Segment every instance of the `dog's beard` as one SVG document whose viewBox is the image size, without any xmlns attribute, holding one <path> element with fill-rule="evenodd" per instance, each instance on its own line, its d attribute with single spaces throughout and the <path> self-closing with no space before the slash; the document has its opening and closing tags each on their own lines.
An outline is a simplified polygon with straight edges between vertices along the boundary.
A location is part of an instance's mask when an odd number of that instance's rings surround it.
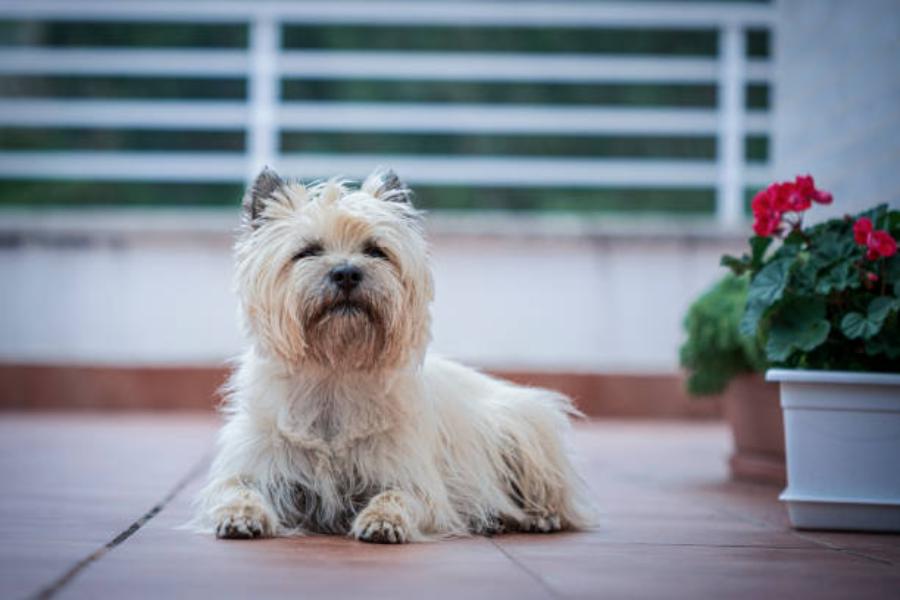
<svg viewBox="0 0 900 600">
<path fill-rule="evenodd" d="M 363 295 L 329 296 L 320 298 L 301 319 L 309 358 L 315 362 L 327 367 L 344 367 L 367 370 L 381 366 L 385 357 L 389 336 L 387 321 L 383 312 L 385 303 L 379 303 Z"/>
</svg>

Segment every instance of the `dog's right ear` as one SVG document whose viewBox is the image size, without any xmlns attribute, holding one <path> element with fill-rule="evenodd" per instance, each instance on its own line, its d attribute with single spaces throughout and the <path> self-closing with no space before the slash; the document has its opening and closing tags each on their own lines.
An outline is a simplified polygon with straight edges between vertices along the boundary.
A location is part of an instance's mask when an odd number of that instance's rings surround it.
<svg viewBox="0 0 900 600">
<path fill-rule="evenodd" d="M 285 183 L 275 171 L 268 167 L 264 167 L 246 192 L 243 199 L 243 221 L 248 228 L 255 229 L 261 225 L 263 220 L 263 213 L 266 203 L 272 199 L 275 192 L 283 187 Z"/>
<path fill-rule="evenodd" d="M 370 194 L 376 199 L 403 204 L 412 205 L 412 198 L 413 194 L 409 187 L 401 180 L 393 170 L 379 167 L 374 172 L 365 179 L 361 186 L 362 190 Z"/>
</svg>

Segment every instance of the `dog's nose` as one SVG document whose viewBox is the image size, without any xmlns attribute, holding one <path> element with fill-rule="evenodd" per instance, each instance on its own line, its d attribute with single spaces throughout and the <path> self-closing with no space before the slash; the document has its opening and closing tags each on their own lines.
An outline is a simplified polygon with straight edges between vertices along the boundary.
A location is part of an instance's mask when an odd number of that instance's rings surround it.
<svg viewBox="0 0 900 600">
<path fill-rule="evenodd" d="M 328 275 L 332 283 L 345 292 L 351 291 L 360 283 L 363 278 L 363 273 L 361 269 L 355 266 L 346 264 L 333 268 Z"/>
</svg>

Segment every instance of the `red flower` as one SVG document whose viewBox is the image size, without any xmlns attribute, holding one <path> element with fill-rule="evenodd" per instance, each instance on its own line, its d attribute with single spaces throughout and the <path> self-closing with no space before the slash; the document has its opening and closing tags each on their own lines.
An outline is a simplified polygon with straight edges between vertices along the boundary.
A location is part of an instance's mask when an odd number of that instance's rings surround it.
<svg viewBox="0 0 900 600">
<path fill-rule="evenodd" d="M 803 196 L 807 202 L 812 201 L 822 204 L 831 204 L 833 200 L 832 195 L 826 191 L 816 189 L 812 175 L 797 176 L 794 183 L 795 188 L 798 193 Z"/>
<path fill-rule="evenodd" d="M 751 204 L 754 217 L 753 229 L 760 236 L 766 237 L 776 232 L 780 223 L 783 211 L 779 206 L 776 184 L 774 184 L 756 194 Z"/>
<path fill-rule="evenodd" d="M 869 235 L 873 229 L 873 225 L 871 220 L 865 217 L 862 217 L 857 220 L 853 226 L 853 230 L 855 242 L 859 245 L 866 245 Z"/>
<path fill-rule="evenodd" d="M 767 237 L 777 232 L 780 223 L 780 219 L 773 219 L 768 216 L 762 215 L 755 218 L 753 225 L 754 232 L 759 236 L 763 237 Z"/>
<path fill-rule="evenodd" d="M 827 191 L 820 190 L 816 190 L 813 200 L 820 204 L 831 204 L 833 201 L 833 197 L 831 193 Z"/>
<path fill-rule="evenodd" d="M 873 223 L 869 218 L 863 217 L 857 220 L 853 227 L 854 239 L 857 244 L 867 246 L 866 258 L 869 260 L 875 260 L 881 257 L 889 257 L 894 255 L 897 251 L 897 244 L 893 237 L 886 231 L 882 230 L 873 230 Z"/>
<path fill-rule="evenodd" d="M 786 209 L 795 212 L 802 212 L 809 209 L 812 203 L 811 195 L 798 184 L 785 183 L 780 186 L 779 192 L 783 198 L 782 202 L 786 205 Z"/>
<path fill-rule="evenodd" d="M 756 194 L 751 205 L 754 217 L 753 227 L 757 235 L 765 237 L 781 232 L 782 218 L 785 213 L 801 213 L 809 209 L 813 202 L 825 204 L 832 202 L 832 197 L 830 193 L 816 189 L 813 178 L 808 175 L 796 177 L 795 182 L 776 182 Z M 799 220 L 791 226 L 799 227 Z"/>
<path fill-rule="evenodd" d="M 872 260 L 881 257 L 889 257 L 894 255 L 897 251 L 897 243 L 887 231 L 880 230 L 871 232 L 868 237 L 866 244 L 868 249 L 867 254 L 867 259 Z"/>
</svg>

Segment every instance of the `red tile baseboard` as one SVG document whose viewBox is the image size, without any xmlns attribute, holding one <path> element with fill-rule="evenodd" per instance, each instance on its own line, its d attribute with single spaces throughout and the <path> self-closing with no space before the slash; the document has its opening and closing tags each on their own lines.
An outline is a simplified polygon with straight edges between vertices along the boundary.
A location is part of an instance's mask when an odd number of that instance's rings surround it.
<svg viewBox="0 0 900 600">
<path fill-rule="evenodd" d="M 217 391 L 227 378 L 227 369 L 222 367 L 131 367 L 0 364 L 0 409 L 9 410 L 211 410 L 219 403 Z"/>
<path fill-rule="evenodd" d="M 131 367 L 7 364 L 0 364 L 0 410 L 61 410 L 82 411 L 105 410 L 213 410 L 219 403 L 218 389 L 228 376 L 226 367 Z M 493 371 L 494 375 L 519 383 L 559 390 L 573 398 L 579 409 L 589 416 L 657 418 L 716 418 L 722 416 L 719 399 L 693 399 L 684 394 L 681 376 L 676 374 L 627 374 L 520 371 Z"/>
</svg>

